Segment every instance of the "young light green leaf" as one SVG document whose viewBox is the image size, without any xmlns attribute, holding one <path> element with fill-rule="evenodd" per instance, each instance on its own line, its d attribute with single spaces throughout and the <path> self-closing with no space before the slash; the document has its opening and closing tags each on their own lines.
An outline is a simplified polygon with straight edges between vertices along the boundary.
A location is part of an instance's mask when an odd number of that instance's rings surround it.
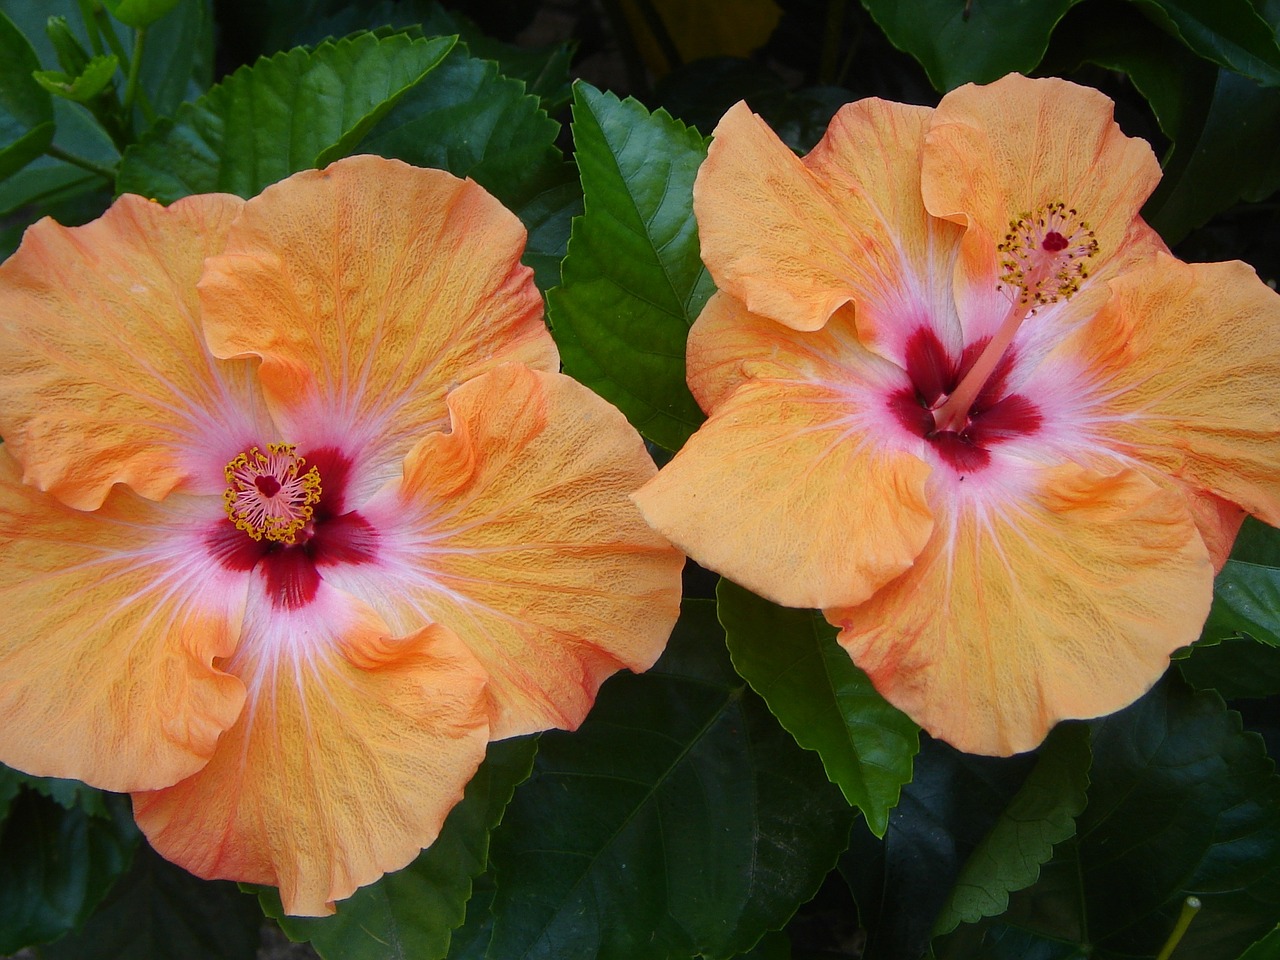
<svg viewBox="0 0 1280 960">
<path fill-rule="evenodd" d="M 724 625 L 734 666 L 802 747 L 818 752 L 831 782 L 838 784 L 849 803 L 861 809 L 873 834 L 884 837 L 890 810 L 897 804 L 901 787 L 911 779 L 913 759 L 919 749 L 919 727 L 881 697 L 835 639 L 838 631 L 815 611 L 781 608 L 722 578 L 717 591 L 719 618 Z"/>
<path fill-rule="evenodd" d="M 816 757 L 800 749 L 732 670 L 711 602 L 689 600 L 662 661 L 645 676 L 620 675 L 608 681 L 589 717 L 574 734 L 544 734 L 534 776 L 519 791 L 494 839 L 493 862 L 497 883 L 488 960 L 562 960 L 586 956 L 599 960 L 663 960 L 700 955 L 718 960 L 750 950 L 766 931 L 780 929 L 800 904 L 811 898 L 845 845 L 854 814 L 824 776 Z"/>
<path fill-rule="evenodd" d="M 1007 908 L 1009 893 L 1031 886 L 1039 877 L 1041 865 L 1051 857 L 1055 845 L 1075 834 L 1075 819 L 1085 807 L 1091 759 L 1088 728 L 1081 724 L 1065 724 L 1055 728 L 1039 751 L 1036 765 L 995 824 L 966 861 L 934 926 L 933 936 L 946 934 L 962 923 L 972 923 L 984 917 L 1001 914 Z"/>
<path fill-rule="evenodd" d="M 52 142 L 55 128 L 52 102 L 50 96 L 31 75 L 41 67 L 31 44 L 9 17 L 0 10 L 0 179 L 5 178 L 45 152 Z"/>
<path fill-rule="evenodd" d="M 100 95 L 111 82 L 118 69 L 118 59 L 113 55 L 92 57 L 78 76 L 72 76 L 64 72 L 51 70 L 34 72 L 33 77 L 40 86 L 50 93 L 80 103 L 86 102 Z"/>
<path fill-rule="evenodd" d="M 182 0 L 101 0 L 102 3 L 118 21 L 134 28 L 145 28 L 165 16 L 179 4 Z"/>
<path fill-rule="evenodd" d="M 715 287 L 699 258 L 697 231 L 692 210 L 692 184 L 706 150 L 702 136 L 660 111 L 651 114 L 635 100 L 621 101 L 582 82 L 575 86 L 573 131 L 584 193 L 585 212 L 575 223 L 562 269 L 562 284 L 548 293 L 548 315 L 566 372 L 618 406 L 644 437 L 669 450 L 676 451 L 705 418 L 685 383 L 685 345 L 689 328 Z"/>
<path fill-rule="evenodd" d="M 491 830 L 498 824 L 517 784 L 528 777 L 537 748 L 536 737 L 491 743 L 485 760 L 467 787 L 464 798 L 450 813 L 438 839 L 407 867 L 357 891 L 353 896 L 337 904 L 334 915 L 317 920 L 284 916 L 276 890 L 264 887 L 258 894 L 265 914 L 278 919 L 284 932 L 293 940 L 309 940 L 324 960 L 439 960 L 448 954 L 452 931 L 463 922 L 474 879 L 486 869 Z"/>
<path fill-rule="evenodd" d="M 1066 12 L 1080 0 L 1042 0 L 1033 4 L 1022 0 L 975 0 L 971 4 L 952 0 L 863 0 L 863 4 L 893 44 L 919 61 L 935 87 L 943 93 L 967 82 L 988 83 L 1010 72 L 1030 73 L 1043 57 L 1052 31 Z"/>
<path fill-rule="evenodd" d="M 182 105 L 172 123 L 163 123 L 124 153 L 116 188 L 170 202 L 188 194 L 221 191 L 249 197 L 294 172 L 316 166 L 322 156 L 334 157 L 351 150 L 409 89 L 441 61 L 453 44 L 452 38 L 414 40 L 399 34 L 380 39 L 368 34 L 309 50 L 296 49 L 242 68 L 195 102 Z"/>
</svg>

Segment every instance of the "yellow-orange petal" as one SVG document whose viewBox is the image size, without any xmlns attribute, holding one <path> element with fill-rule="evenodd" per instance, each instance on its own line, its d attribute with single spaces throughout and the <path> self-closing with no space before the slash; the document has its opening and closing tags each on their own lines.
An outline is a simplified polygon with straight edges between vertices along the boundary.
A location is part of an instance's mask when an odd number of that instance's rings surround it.
<svg viewBox="0 0 1280 960">
<path fill-rule="evenodd" d="M 1098 91 L 1055 78 L 1031 79 L 1013 73 L 987 86 L 965 85 L 945 95 L 934 112 L 923 152 L 922 194 L 929 213 L 967 227 L 955 296 L 969 340 L 992 333 L 1009 309 L 1008 291 L 998 290 L 1002 273 L 996 248 L 1014 221 L 1059 201 L 1072 208 L 1096 235 L 1099 253 L 1090 262 L 1089 279 L 1071 301 L 1074 315 L 1088 314 L 1106 297 L 1104 280 L 1131 263 L 1166 249 L 1162 241 L 1139 217 L 1140 208 L 1160 179 L 1160 167 L 1147 141 L 1125 136 L 1113 119 L 1113 102 Z"/>
<path fill-rule="evenodd" d="M 616 409 L 569 378 L 507 364 L 459 387 L 448 396 L 452 431 L 427 435 L 405 460 L 403 482 L 394 482 L 361 510 L 377 529 L 403 531 L 382 541 L 377 573 L 370 573 L 359 588 L 395 625 L 435 621 L 447 626 L 461 637 L 488 672 L 494 739 L 554 727 L 575 728 L 585 716 L 603 679 L 619 669 L 646 670 L 661 654 L 678 614 L 683 557 L 644 523 L 628 496 L 656 472 L 639 436 Z"/>
<path fill-rule="evenodd" d="M 949 306 L 948 271 L 937 266 L 950 263 L 957 231 L 953 224 L 936 224 L 942 235 L 935 237 L 919 197 L 920 149 L 930 110 L 868 99 L 842 108 L 822 141 L 806 159 L 800 161 L 743 102 L 730 109 L 721 120 L 693 191 L 703 258 L 719 286 L 755 312 L 798 330 L 818 331 L 840 307 L 855 301 L 866 316 L 868 340 L 877 342 L 894 323 L 901 325 L 938 311 L 939 322 L 955 313 Z"/>
<path fill-rule="evenodd" d="M 245 711 L 202 770 L 170 788 L 133 794 L 135 819 L 151 843 L 164 856 L 201 877 L 278 885 L 286 913 L 322 916 L 333 912 L 333 903 L 389 871 L 403 867 L 432 842 L 483 757 L 488 738 L 483 671 L 450 631 L 434 624 L 402 638 L 392 639 L 385 623 L 363 603 L 322 583 L 311 604 L 288 611 L 274 606 L 260 586 L 251 592 L 241 649 L 228 666 L 250 689 Z"/>
<path fill-rule="evenodd" d="M 244 596 L 243 587 L 200 565 L 189 531 L 203 504 L 176 494 L 160 505 L 118 489 L 97 512 L 81 513 L 21 482 L 18 464 L 0 449 L 0 609 L 7 611 L 0 637 L 0 762 L 36 775 L 78 778 L 98 787 L 119 791 L 166 786 L 198 770 L 213 752 L 219 736 L 236 721 L 244 699 L 243 684 L 214 665 L 234 650 Z"/>
<path fill-rule="evenodd" d="M 1059 719 L 1101 716 L 1126 706 L 1151 687 L 1167 667 L 1169 653 L 1197 638 L 1211 602 L 1213 569 L 1203 543 L 1178 493 L 1157 486 L 1138 471 L 1124 470 L 1108 476 L 1072 464 L 1041 470 L 1038 485 L 1017 501 L 983 509 L 979 504 L 941 506 L 933 537 L 913 569 L 860 606 L 824 611 L 841 630 L 839 640 L 884 696 L 932 734 L 967 752 L 1006 755 L 1034 748 Z"/>
<path fill-rule="evenodd" d="M 125 194 L 96 222 L 67 229 L 46 218 L 28 230 L 18 251 L 0 267 L 0 434 L 24 470 L 24 479 L 79 509 L 95 509 L 115 483 L 126 483 L 147 498 L 160 499 L 182 482 L 198 492 L 209 492 L 208 481 L 220 488 L 222 466 L 265 422 L 253 410 L 257 391 L 249 364 L 224 364 L 213 359 L 204 343 L 195 288 L 204 259 L 220 249 L 229 223 L 244 202 L 234 196 L 201 194 L 168 206 Z"/>
<path fill-rule="evenodd" d="M 1133 269 L 1111 283 L 1112 297 L 1101 311 L 1045 362 L 1080 365 L 1089 388 L 1098 398 L 1092 416 L 1092 428 L 1106 443 L 1191 486 L 1232 501 L 1271 524 L 1280 524 L 1280 406 L 1276 399 L 1276 384 L 1280 382 L 1280 299 L 1245 263 L 1187 264 L 1163 255 L 1140 269 Z"/>
<path fill-rule="evenodd" d="M 324 170 L 296 173 L 248 202 L 230 232 L 223 255 L 209 259 L 199 287 L 208 338 L 215 353 L 224 357 L 261 356 L 260 379 L 284 436 L 307 449 L 334 445 L 362 451 L 356 469 L 373 460 L 385 480 L 424 432 L 448 425 L 444 396 L 449 389 L 504 361 L 518 361 L 544 370 L 558 370 L 558 354 L 542 319 L 542 302 L 529 269 L 519 263 L 527 235 L 519 220 L 475 182 L 377 157 L 361 156 L 340 160 Z"/>
<path fill-rule="evenodd" d="M 910 567 L 928 539 L 934 521 L 924 493 L 930 468 L 916 457 L 871 441 L 857 401 L 844 394 L 841 384 L 793 382 L 750 381 L 722 403 L 679 452 L 634 498 L 647 522 L 701 564 L 771 600 L 788 606 L 811 607 L 858 603 Z"/>
</svg>

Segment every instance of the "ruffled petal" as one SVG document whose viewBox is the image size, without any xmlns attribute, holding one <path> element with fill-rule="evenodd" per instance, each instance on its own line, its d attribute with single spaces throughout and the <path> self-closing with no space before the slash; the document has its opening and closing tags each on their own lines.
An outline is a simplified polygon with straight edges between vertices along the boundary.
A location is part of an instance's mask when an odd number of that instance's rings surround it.
<svg viewBox="0 0 1280 960">
<path fill-rule="evenodd" d="M 922 194 L 929 213 L 967 226 L 956 283 L 956 302 L 969 342 L 992 334 L 1009 309 L 1009 293 L 1001 288 L 1001 270 L 997 248 L 1013 221 L 1059 201 L 1076 210 L 1096 235 L 1099 253 L 1091 262 L 1090 277 L 1076 296 L 1058 307 L 1040 310 L 1025 326 L 1026 333 L 1062 327 L 1093 312 L 1106 297 L 1105 280 L 1129 264 L 1167 248 L 1141 219 L 1138 211 L 1160 179 L 1160 166 L 1146 141 L 1125 136 L 1113 119 L 1113 101 L 1095 90 L 1057 79 L 1030 79 L 1014 74 L 985 86 L 965 85 L 945 95 L 934 113 L 923 153 Z"/>
<path fill-rule="evenodd" d="M 1170 652 L 1197 639 L 1211 602 L 1213 571 L 1208 554 L 1179 494 L 1159 487 L 1137 471 L 1124 470 L 1109 476 L 1069 465 L 1041 470 L 1039 485 L 1015 500 L 995 506 L 973 503 L 941 507 L 934 535 L 913 569 L 860 606 L 824 611 L 841 630 L 839 640 L 884 696 L 932 733 L 966 752 L 1006 755 L 1034 748 L 1059 719 L 1102 716 L 1124 707 L 1149 689 L 1167 667 Z"/>
<path fill-rule="evenodd" d="M 1272 525 L 1280 524 L 1280 406 L 1276 401 L 1276 384 L 1280 382 L 1280 298 L 1243 262 L 1186 265 L 1168 256 L 1111 282 L 1113 297 L 1093 320 L 1046 362 L 1080 367 L 1083 390 L 1092 401 L 1092 436 L 1193 487 L 1234 502 Z"/>
<path fill-rule="evenodd" d="M 504 361 L 519 361 L 543 370 L 558 370 L 558 354 L 542 319 L 542 302 L 529 269 L 520 264 L 526 234 L 518 219 L 474 182 L 370 155 L 341 160 L 324 170 L 295 174 L 248 202 L 229 235 L 224 254 L 209 261 L 199 287 L 209 341 L 219 357 L 261 356 L 260 380 L 287 440 L 306 448 L 337 446 L 360 452 L 355 471 L 387 479 L 398 472 L 400 460 L 424 432 L 448 425 L 444 396 L 449 389 Z"/>
<path fill-rule="evenodd" d="M 18 464 L 0 449 L 0 608 L 8 612 L 0 640 L 0 761 L 35 775 L 78 778 L 98 787 L 118 791 L 167 786 L 199 769 L 213 753 L 219 736 L 237 720 L 246 693 L 240 681 L 220 670 L 219 661 L 233 653 L 244 601 L 244 584 L 218 570 L 191 534 L 210 505 L 175 494 L 159 505 L 118 489 L 96 513 L 80 513 L 20 482 Z"/>
<path fill-rule="evenodd" d="M 483 670 L 448 630 L 434 624 L 402 639 L 391 639 L 385 623 L 363 604 L 322 583 L 312 603 L 289 609 L 273 603 L 261 575 L 250 595 L 241 650 L 226 668 L 244 680 L 250 694 L 246 709 L 203 770 L 172 787 L 133 795 L 135 819 L 160 854 L 201 877 L 278 885 L 287 914 L 322 915 L 333 913 L 332 902 L 408 862 L 433 841 L 483 756 L 488 739 Z"/>
<path fill-rule="evenodd" d="M 268 425 L 250 363 L 226 364 L 213 359 L 204 343 L 195 288 L 204 258 L 220 249 L 229 223 L 244 202 L 230 195 L 191 196 L 167 208 L 136 196 L 124 195 L 96 222 L 68 229 L 46 219 L 29 228 L 18 251 L 0 267 L 0 431 L 28 481 L 80 510 L 98 508 L 114 483 L 125 483 L 147 498 L 160 499 L 177 486 L 202 494 L 221 487 L 223 465 Z"/>
<path fill-rule="evenodd" d="M 532 371 L 513 363 L 465 383 L 448 396 L 452 432 L 427 435 L 405 461 L 403 482 L 393 483 L 360 511 L 383 535 L 377 565 L 334 569 L 329 575 L 372 603 L 396 626 L 439 621 L 460 636 L 489 673 L 495 739 L 553 727 L 575 728 L 585 716 L 602 681 L 618 669 L 646 670 L 661 654 L 678 614 L 683 557 L 645 525 L 628 496 L 656 472 L 640 438 L 617 410 L 566 376 Z"/>
<path fill-rule="evenodd" d="M 920 145 L 930 110 L 871 99 L 843 107 L 820 145 L 802 162 L 743 102 L 730 109 L 721 121 L 693 191 L 703 258 L 719 287 L 757 313 L 799 330 L 818 331 L 841 306 L 855 302 L 866 315 L 869 340 L 880 341 L 893 324 L 916 324 L 936 310 L 941 318 L 952 311 L 939 293 L 950 295 L 946 283 L 930 283 L 939 262 L 948 262 L 958 231 L 948 223 L 937 225 L 945 239 L 937 246 L 918 194 Z"/>
<path fill-rule="evenodd" d="M 934 522 L 924 494 L 930 468 L 917 457 L 875 441 L 865 415 L 867 408 L 843 383 L 750 381 L 722 402 L 670 463 L 634 497 L 647 522 L 700 563 L 774 602 L 799 608 L 859 603 L 910 567 L 928 539 Z"/>
</svg>

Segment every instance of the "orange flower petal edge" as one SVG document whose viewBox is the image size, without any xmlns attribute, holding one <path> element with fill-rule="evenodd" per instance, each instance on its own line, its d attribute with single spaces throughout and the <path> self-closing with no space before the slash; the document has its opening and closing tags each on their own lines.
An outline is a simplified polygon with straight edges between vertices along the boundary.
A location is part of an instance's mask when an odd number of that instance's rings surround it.
<svg viewBox="0 0 1280 960">
<path fill-rule="evenodd" d="M 1148 146 L 1119 132 L 1105 97 L 1067 82 L 1014 77 L 949 93 L 931 114 L 869 100 L 840 109 L 819 149 L 798 161 L 740 106 L 722 121 L 695 198 L 695 212 L 712 237 L 703 254 L 721 287 L 690 331 L 688 362 L 690 388 L 711 417 L 637 498 L 647 518 L 698 561 L 780 603 L 823 606 L 852 656 L 884 694 L 934 733 L 971 752 L 1002 754 L 1031 749 L 1060 718 L 1096 716 L 1131 703 L 1156 680 L 1172 650 L 1195 639 L 1206 614 L 1214 569 L 1224 561 L 1245 510 L 1274 523 L 1280 482 L 1280 428 L 1270 386 L 1279 380 L 1280 299 L 1239 264 L 1189 267 L 1174 261 L 1137 212 L 1159 173 Z M 884 463 L 919 463 L 922 486 L 885 484 Z M 865 565 L 887 543 L 895 545 L 897 567 L 867 578 Z M 825 244 L 821 270 L 802 271 L 785 249 L 815 250 Z M 836 603 L 815 587 L 843 579 L 865 590 Z M 880 273 L 870 281 L 834 282 L 837 261 Z M 733 204 L 745 196 L 753 229 L 731 229 Z M 919 516 L 928 539 L 899 536 Z M 875 219 L 849 213 L 877 197 Z M 884 171 L 888 183 L 868 183 L 869 170 Z M 878 496 L 875 521 L 860 505 Z"/>
</svg>

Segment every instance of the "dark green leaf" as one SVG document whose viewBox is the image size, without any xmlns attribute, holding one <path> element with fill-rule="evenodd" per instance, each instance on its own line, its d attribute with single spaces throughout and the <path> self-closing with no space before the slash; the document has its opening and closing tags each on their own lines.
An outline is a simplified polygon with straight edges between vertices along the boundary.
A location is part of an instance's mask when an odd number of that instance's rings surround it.
<svg viewBox="0 0 1280 960">
<path fill-rule="evenodd" d="M 1247 637 L 1228 637 L 1221 640 L 1197 643 L 1175 660 L 1184 679 L 1196 689 L 1213 689 L 1226 699 L 1265 697 L 1280 693 L 1280 650 Z"/>
<path fill-rule="evenodd" d="M 0 180 L 8 176 L 45 152 L 52 142 L 54 133 L 54 116 L 51 98 L 31 75 L 40 67 L 30 43 L 15 24 L 4 12 L 0 12 Z"/>
<path fill-rule="evenodd" d="M 41 87 L 50 93 L 80 103 L 86 102 L 100 95 L 111 82 L 118 68 L 118 59 L 113 55 L 92 57 L 78 76 L 72 76 L 60 71 L 35 71 L 33 77 Z"/>
<path fill-rule="evenodd" d="M 116 188 L 121 192 L 134 192 L 169 202 L 192 193 L 222 191 L 250 197 L 289 174 L 318 165 L 322 156 L 333 158 L 351 150 L 415 83 L 440 62 L 452 45 L 452 39 L 414 40 L 398 35 L 380 39 L 368 34 L 308 51 L 299 48 L 241 69 L 195 102 L 181 107 L 172 122 L 159 124 L 153 133 L 125 152 Z"/>
<path fill-rule="evenodd" d="M 107 804 L 108 795 L 77 780 L 47 777 L 35 777 L 24 774 L 18 774 L 23 785 L 50 799 L 68 811 L 77 810 L 94 817 L 110 818 L 112 814 Z"/>
<path fill-rule="evenodd" d="M 513 209 L 544 188 L 549 178 L 563 183 L 563 158 L 554 145 L 560 126 L 542 111 L 538 99 L 525 93 L 522 83 L 500 76 L 494 63 L 469 57 L 464 49 L 454 49 L 426 78 L 409 90 L 359 142 L 359 151 L 397 158 L 416 165 L 446 169 L 458 176 L 470 176 Z"/>
<path fill-rule="evenodd" d="M 999 758 L 966 755 L 937 740 L 923 736 L 912 782 L 904 786 L 899 805 L 892 811 L 883 843 L 876 840 L 868 830 L 855 828 L 850 848 L 839 865 L 857 904 L 861 924 L 868 932 L 866 960 L 918 960 L 928 947 L 930 933 L 964 867 L 997 823 L 1036 765 L 1035 755 Z"/>
<path fill-rule="evenodd" d="M 276 919 L 291 940 L 308 940 L 325 960 L 437 960 L 447 955 L 452 930 L 462 924 L 473 881 L 487 865 L 490 832 L 499 822 L 517 784 L 528 776 L 538 744 L 534 737 L 491 743 L 486 759 L 468 786 L 463 800 L 450 814 L 437 840 L 409 866 L 359 890 L 352 897 L 338 903 L 335 915 L 320 919 L 284 917 L 276 890 L 264 888 L 259 895 L 264 912 Z"/>
<path fill-rule="evenodd" d="M 715 288 L 700 260 L 696 225 L 692 211 L 692 183 L 706 150 L 701 136 L 661 111 L 651 114 L 635 100 L 622 101 L 583 82 L 575 86 L 574 137 L 585 197 L 585 214 L 575 222 L 562 270 L 562 286 L 548 293 L 548 314 L 566 372 L 618 406 L 644 437 L 674 452 L 705 418 L 685 384 L 685 345 L 688 329 Z"/>
<path fill-rule="evenodd" d="M 646 676 L 620 675 L 606 684 L 591 714 L 575 734 L 544 734 L 534 776 L 518 792 L 494 840 L 493 859 L 498 885 L 488 960 L 648 960 L 652 958 L 727 957 L 751 949 L 766 931 L 780 929 L 800 904 L 811 898 L 843 847 L 854 816 L 812 755 L 800 749 L 731 669 L 711 602 L 689 600 L 662 661 Z"/>
<path fill-rule="evenodd" d="M 1093 764 L 1088 804 L 1077 823 L 1077 836 L 1059 845 L 1036 885 L 1013 896 L 1003 921 L 1058 940 L 1091 946 L 1091 956 L 1102 959 L 1153 955 L 1170 934 L 1186 895 L 1196 895 L 1204 905 L 1183 940 L 1177 956 L 1207 960 L 1231 960 L 1273 927 L 1280 912 L 1280 782 L 1257 734 L 1242 732 L 1239 716 L 1227 710 L 1217 694 L 1190 691 L 1173 673 L 1136 704 L 1093 725 Z"/>
<path fill-rule="evenodd" d="M 753 949 L 738 956 L 737 960 L 792 960 L 791 943 L 789 938 L 785 932 L 768 932 Z"/>
<path fill-rule="evenodd" d="M 988 83 L 1010 72 L 1030 73 L 1042 59 L 1053 29 L 1069 8 L 1080 0 L 974 0 L 969 5 L 955 0 L 863 0 L 863 4 L 894 45 L 919 60 L 937 90 L 947 91 L 967 82 Z"/>
<path fill-rule="evenodd" d="M 1226 68 L 1270 85 L 1280 85 L 1280 51 L 1273 30 L 1259 14 L 1251 0 L 1134 0 L 1183 41 L 1195 53 Z"/>
<path fill-rule="evenodd" d="M 492 932 L 493 919 L 490 910 L 496 891 L 496 887 L 492 874 L 483 874 L 474 880 L 471 897 L 466 903 L 466 914 L 463 924 L 454 931 L 450 942 L 447 960 L 484 960 Z"/>
<path fill-rule="evenodd" d="M 208 89 L 213 79 L 213 20 L 210 0 L 184 0 L 173 14 L 155 23 L 149 30 L 140 71 L 140 82 L 157 114 L 164 116 L 172 115 L 183 101 L 196 99 Z"/>
<path fill-rule="evenodd" d="M 1091 758 L 1087 726 L 1063 723 L 1052 732 L 1039 752 L 1036 765 L 992 828 L 968 857 L 934 926 L 934 936 L 949 932 L 959 925 L 1005 912 L 1010 892 L 1026 888 L 1038 880 L 1041 865 L 1049 859 L 1055 845 L 1075 834 L 1075 819 L 1085 807 Z"/>
<path fill-rule="evenodd" d="M 978 926 L 970 925 L 964 926 L 937 943 L 930 960 L 1089 960 L 1091 953 L 1088 948 L 1041 937 L 1028 931 L 996 922 L 989 922 Z"/>
<path fill-rule="evenodd" d="M 1238 960 L 1280 960 L 1280 924 L 1277 927 L 1253 945 L 1240 956 Z"/>
<path fill-rule="evenodd" d="M 240 892 L 233 883 L 201 880 L 162 859 L 143 843 L 135 854 L 132 868 L 117 884 L 83 928 L 41 951 L 42 960 L 239 960 L 253 960 L 257 955 L 263 918 L 253 897 Z"/>
<path fill-rule="evenodd" d="M 168 14 L 179 4 L 180 0 L 101 0 L 102 4 L 122 23 L 135 28 L 146 27 Z"/>
<path fill-rule="evenodd" d="M 873 834 L 884 836 L 890 811 L 897 803 L 901 786 L 911 780 L 912 760 L 919 749 L 919 727 L 882 698 L 836 640 L 837 631 L 818 612 L 781 608 L 722 578 L 717 591 L 719 617 L 725 628 L 734 666 L 801 746 L 819 753 L 829 778 L 840 787 L 849 803 L 861 809 Z"/>
<path fill-rule="evenodd" d="M 1214 581 L 1214 603 L 1202 634 L 1205 639 L 1213 640 L 1246 634 L 1273 647 L 1280 646 L 1280 568 L 1229 559 Z"/>
<path fill-rule="evenodd" d="M 127 869 L 138 838 L 125 797 L 109 796 L 110 819 L 90 815 L 78 807 L 66 809 L 31 790 L 23 790 L 11 803 L 8 816 L 0 826 L 0 953 L 8 954 L 24 946 L 51 941 L 63 935 L 86 920 L 115 881 Z"/>
</svg>

